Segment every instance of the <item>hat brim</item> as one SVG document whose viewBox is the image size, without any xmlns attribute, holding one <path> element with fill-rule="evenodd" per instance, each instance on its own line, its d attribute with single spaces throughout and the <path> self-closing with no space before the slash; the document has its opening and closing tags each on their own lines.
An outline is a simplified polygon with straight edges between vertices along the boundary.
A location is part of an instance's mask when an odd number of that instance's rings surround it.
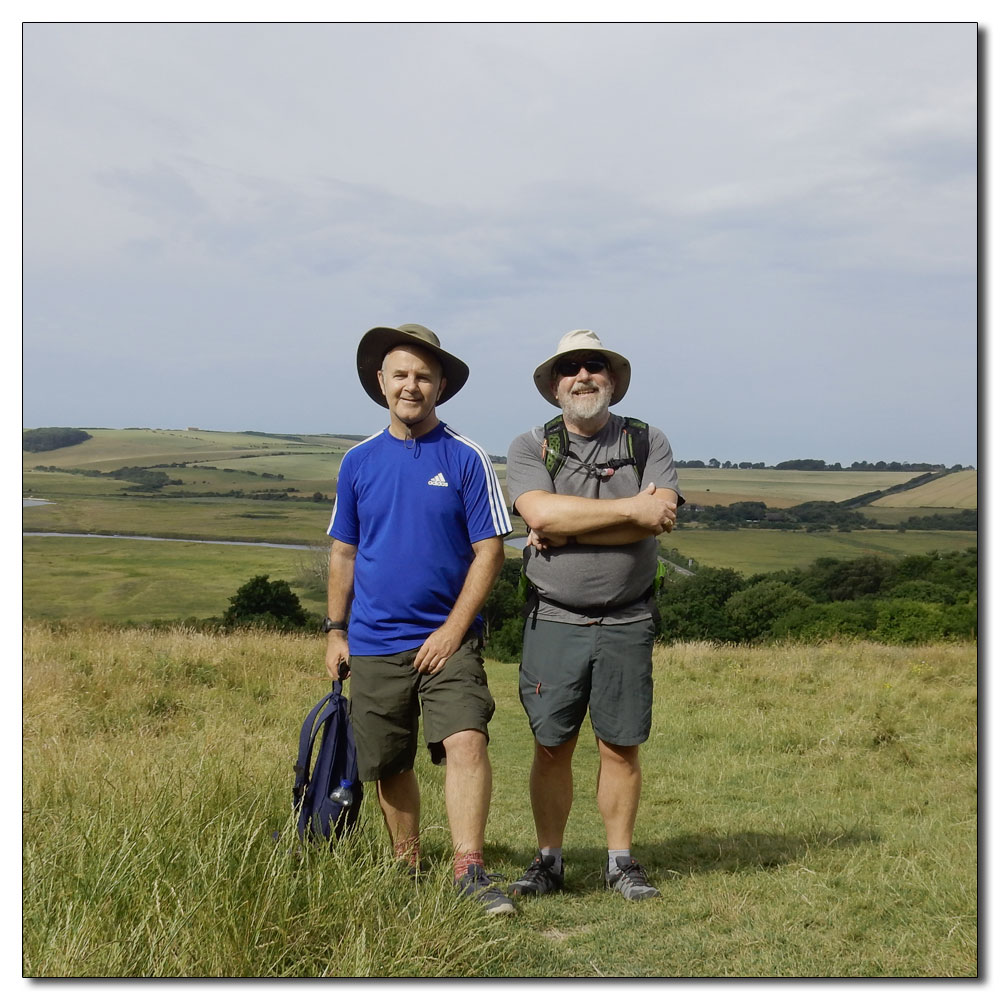
<svg viewBox="0 0 1000 1000">
<path fill-rule="evenodd" d="M 360 381 L 367 394 L 380 405 L 388 409 L 388 403 L 381 389 L 377 374 L 388 351 L 402 345 L 419 347 L 433 354 L 440 363 L 446 384 L 437 402 L 438 405 L 447 401 L 460 391 L 469 377 L 469 368 L 465 363 L 453 355 L 419 337 L 399 329 L 388 327 L 377 327 L 368 331 L 362 338 L 357 351 L 357 368 Z"/>
<path fill-rule="evenodd" d="M 552 389 L 552 367 L 559 358 L 575 354 L 579 355 L 583 350 L 590 354 L 602 354 L 607 360 L 615 383 L 609 406 L 617 404 L 626 394 L 630 383 L 631 371 L 630 363 L 624 356 L 601 347 L 587 348 L 575 347 L 570 350 L 559 352 L 548 359 L 536 368 L 533 377 L 536 386 L 541 395 L 554 406 L 561 407 Z"/>
</svg>

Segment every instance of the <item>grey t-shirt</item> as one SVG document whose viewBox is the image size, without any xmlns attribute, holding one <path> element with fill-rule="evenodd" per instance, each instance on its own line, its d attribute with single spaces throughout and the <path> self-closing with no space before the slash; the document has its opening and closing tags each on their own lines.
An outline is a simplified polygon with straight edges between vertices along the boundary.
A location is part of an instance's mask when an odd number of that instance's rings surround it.
<svg viewBox="0 0 1000 1000">
<path fill-rule="evenodd" d="M 654 536 L 633 543 L 617 546 L 572 543 L 540 552 L 531 548 L 526 575 L 539 592 L 538 618 L 576 624 L 633 622 L 651 617 L 648 604 L 640 600 L 655 576 L 658 544 Z M 608 422 L 592 439 L 570 434 L 570 456 L 552 480 L 542 458 L 542 428 L 520 435 L 511 444 L 507 458 L 507 485 L 510 504 L 515 508 L 520 495 L 535 490 L 590 498 L 615 499 L 633 496 L 650 483 L 679 492 L 678 479 L 669 442 L 661 430 L 649 427 L 649 452 L 640 487 L 634 466 L 621 467 L 608 479 L 594 473 L 612 459 L 628 457 L 623 418 L 612 413 Z M 548 602 L 547 598 L 573 610 Z"/>
</svg>

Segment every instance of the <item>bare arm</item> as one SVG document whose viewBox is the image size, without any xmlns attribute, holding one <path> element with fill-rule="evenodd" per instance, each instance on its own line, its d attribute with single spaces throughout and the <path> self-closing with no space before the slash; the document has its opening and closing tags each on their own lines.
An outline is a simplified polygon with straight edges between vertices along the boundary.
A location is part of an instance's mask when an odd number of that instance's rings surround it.
<svg viewBox="0 0 1000 1000">
<path fill-rule="evenodd" d="M 327 614 L 332 621 L 345 621 L 353 598 L 355 560 L 358 548 L 335 539 L 331 547 L 328 580 L 328 593 Z M 346 670 L 349 659 L 349 649 L 346 631 L 335 630 L 327 633 L 326 670 L 331 679 L 338 679 L 341 664 L 345 665 L 345 676 L 350 672 Z"/>
<path fill-rule="evenodd" d="M 576 541 L 584 544 L 607 545 L 617 545 L 628 544 L 661 533 L 636 525 L 626 525 L 615 528 L 598 529 L 593 531 L 576 534 Z M 670 518 L 663 530 L 671 532 L 676 522 L 676 512 L 678 495 L 674 490 L 666 488 L 657 488 L 653 495 L 668 502 Z"/>
<path fill-rule="evenodd" d="M 501 537 L 495 536 L 472 544 L 474 558 L 470 565 L 462 588 L 450 613 L 444 623 L 427 638 L 415 657 L 414 666 L 417 671 L 423 673 L 436 673 L 444 667 L 449 657 L 457 650 L 489 594 L 491 588 L 504 563 L 503 542 Z"/>
<path fill-rule="evenodd" d="M 562 544 L 567 536 L 576 536 L 579 540 L 594 544 L 621 544 L 658 534 L 672 527 L 676 517 L 677 494 L 671 489 L 658 489 L 651 483 L 635 497 L 616 499 L 591 499 L 537 490 L 527 492 L 516 498 L 517 509 L 534 535 L 542 539 L 549 539 L 555 544 Z"/>
</svg>

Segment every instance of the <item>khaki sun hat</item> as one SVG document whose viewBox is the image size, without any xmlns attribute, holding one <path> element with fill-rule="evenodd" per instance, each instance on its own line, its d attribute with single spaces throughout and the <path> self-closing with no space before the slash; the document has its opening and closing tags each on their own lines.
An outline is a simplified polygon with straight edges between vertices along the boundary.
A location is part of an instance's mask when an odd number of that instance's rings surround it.
<svg viewBox="0 0 1000 1000">
<path fill-rule="evenodd" d="M 387 408 L 388 404 L 379 384 L 377 373 L 387 352 L 399 346 L 417 345 L 429 351 L 440 361 L 446 385 L 437 402 L 442 403 L 454 396 L 464 385 L 469 375 L 469 367 L 458 358 L 441 349 L 439 339 L 433 331 L 419 324 L 407 323 L 396 328 L 388 327 L 377 327 L 368 331 L 360 341 L 357 353 L 357 369 L 362 386 L 374 401 Z"/>
<path fill-rule="evenodd" d="M 622 399 L 628 390 L 631 372 L 630 363 L 625 357 L 604 347 L 595 332 L 588 330 L 579 329 L 568 332 L 560 339 L 556 353 L 536 368 L 533 378 L 537 388 L 543 397 L 555 406 L 559 405 L 552 388 L 552 372 L 554 363 L 560 358 L 569 355 L 577 355 L 582 359 L 598 353 L 606 358 L 615 383 L 610 405 L 614 405 Z"/>
</svg>

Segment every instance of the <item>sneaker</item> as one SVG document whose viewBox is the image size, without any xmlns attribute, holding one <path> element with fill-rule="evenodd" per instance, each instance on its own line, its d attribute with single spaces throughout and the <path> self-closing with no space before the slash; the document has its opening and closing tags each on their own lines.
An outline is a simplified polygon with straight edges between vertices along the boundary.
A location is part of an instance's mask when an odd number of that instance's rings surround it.
<svg viewBox="0 0 1000 1000">
<path fill-rule="evenodd" d="M 658 889 L 650 883 L 643 867 L 631 857 L 624 865 L 616 861 L 617 871 L 612 872 L 606 863 L 604 870 L 604 882 L 606 888 L 620 893 L 628 900 L 642 900 L 661 896 Z"/>
<path fill-rule="evenodd" d="M 513 914 L 515 910 L 513 902 L 498 888 L 492 885 L 492 880 L 500 877 L 497 875 L 488 875 L 482 867 L 474 864 L 469 866 L 467 874 L 455 883 L 462 895 L 476 898 L 483 903 L 486 911 L 490 915 Z"/>
<path fill-rule="evenodd" d="M 551 857 L 536 856 L 522 877 L 508 886 L 508 891 L 511 896 L 539 895 L 562 891 L 564 887 L 564 875 L 554 869 L 555 858 Z"/>
</svg>

